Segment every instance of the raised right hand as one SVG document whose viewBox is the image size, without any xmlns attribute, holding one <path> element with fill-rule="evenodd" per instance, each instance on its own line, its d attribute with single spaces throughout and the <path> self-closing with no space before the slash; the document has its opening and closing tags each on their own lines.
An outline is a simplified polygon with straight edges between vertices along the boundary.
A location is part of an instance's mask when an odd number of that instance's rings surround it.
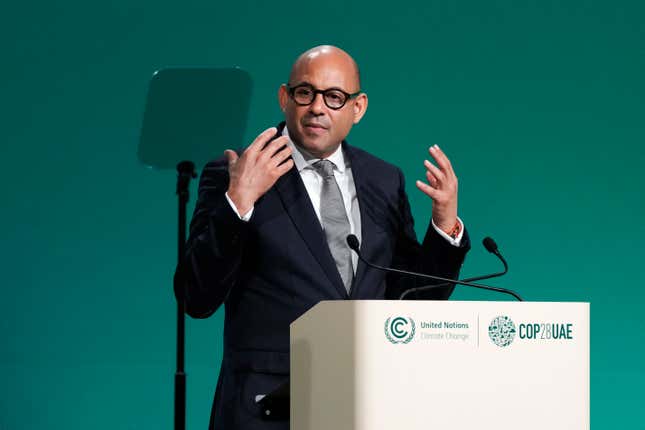
<svg viewBox="0 0 645 430">
<path fill-rule="evenodd" d="M 239 157 L 234 151 L 227 149 L 224 153 L 228 160 L 228 168 L 230 179 L 229 187 L 227 191 L 228 197 L 232 200 L 240 214 L 245 214 L 254 206 L 256 201 L 270 189 L 280 177 L 292 168 L 294 163 L 292 159 L 285 161 L 291 154 L 291 149 L 287 144 L 288 136 L 280 136 L 267 145 L 266 144 L 277 132 L 276 127 L 271 127 L 260 134 L 246 150 Z"/>
</svg>

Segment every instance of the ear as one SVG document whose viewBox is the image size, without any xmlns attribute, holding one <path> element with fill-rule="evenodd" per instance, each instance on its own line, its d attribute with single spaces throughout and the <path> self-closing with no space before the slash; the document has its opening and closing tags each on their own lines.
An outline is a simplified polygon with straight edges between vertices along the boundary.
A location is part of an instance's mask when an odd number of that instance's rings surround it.
<svg viewBox="0 0 645 430">
<path fill-rule="evenodd" d="M 356 98 L 353 105 L 354 113 L 354 118 L 353 123 L 355 124 L 359 123 L 362 118 L 367 110 L 368 102 L 368 96 L 364 93 L 360 93 Z"/>
<path fill-rule="evenodd" d="M 285 84 L 282 84 L 279 89 L 278 95 L 278 99 L 282 112 L 285 112 L 286 106 L 288 102 L 289 96 L 287 88 Z"/>
</svg>

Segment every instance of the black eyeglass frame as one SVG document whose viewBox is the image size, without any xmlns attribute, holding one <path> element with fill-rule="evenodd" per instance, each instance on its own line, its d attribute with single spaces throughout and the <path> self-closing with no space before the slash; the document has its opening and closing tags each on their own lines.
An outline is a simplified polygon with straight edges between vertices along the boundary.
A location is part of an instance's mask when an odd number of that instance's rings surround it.
<svg viewBox="0 0 645 430">
<path fill-rule="evenodd" d="M 293 87 L 289 84 L 285 84 L 288 93 L 292 100 L 298 105 L 302 106 L 306 106 L 311 105 L 315 101 L 317 94 L 322 94 L 325 105 L 329 108 L 333 110 L 339 110 L 343 108 L 349 100 L 355 98 L 363 92 L 360 90 L 354 93 L 348 93 L 338 88 L 329 88 L 324 90 L 316 89 L 313 85 L 309 84 L 299 84 Z M 342 105 L 337 107 L 333 107 L 329 105 L 324 94 L 330 91 L 337 91 L 341 93 L 346 97 Z M 309 88 L 313 93 L 313 97 L 309 103 L 301 103 L 295 100 L 295 93 L 296 89 L 303 87 Z"/>
</svg>

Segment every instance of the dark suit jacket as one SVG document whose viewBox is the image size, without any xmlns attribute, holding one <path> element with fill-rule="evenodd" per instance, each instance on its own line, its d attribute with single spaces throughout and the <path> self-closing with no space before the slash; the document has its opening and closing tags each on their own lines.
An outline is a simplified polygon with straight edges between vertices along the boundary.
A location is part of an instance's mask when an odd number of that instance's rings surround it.
<svg viewBox="0 0 645 430">
<path fill-rule="evenodd" d="M 346 293 L 320 224 L 296 167 L 282 177 L 256 204 L 251 220 L 247 223 L 240 220 L 231 208 L 224 195 L 229 183 L 226 160 L 206 164 L 201 176 L 198 200 L 191 224 L 186 262 L 179 267 L 177 275 L 182 281 L 188 314 L 197 318 L 206 318 L 225 304 L 224 354 L 211 416 L 211 429 L 288 429 L 288 422 L 262 422 L 255 400 L 256 395 L 269 393 L 289 376 L 289 324 L 321 300 L 351 300 L 396 298 L 403 290 L 416 286 L 415 280 L 388 275 L 359 263 L 350 294 Z M 360 208 L 362 236 L 361 250 L 365 258 L 377 264 L 456 278 L 469 246 L 468 235 L 464 235 L 461 247 L 453 247 L 430 226 L 421 245 L 417 242 L 402 172 L 396 167 L 344 142 L 343 149 L 350 162 Z M 453 287 L 434 289 L 422 299 L 448 299 Z"/>
</svg>

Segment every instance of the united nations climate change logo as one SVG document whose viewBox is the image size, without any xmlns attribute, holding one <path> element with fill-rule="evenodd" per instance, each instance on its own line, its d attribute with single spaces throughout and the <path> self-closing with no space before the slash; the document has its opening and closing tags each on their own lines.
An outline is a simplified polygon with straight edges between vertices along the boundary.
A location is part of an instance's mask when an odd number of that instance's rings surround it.
<svg viewBox="0 0 645 430">
<path fill-rule="evenodd" d="M 505 347 L 511 344 L 514 339 L 516 332 L 516 327 L 512 320 L 506 316 L 498 316 L 491 321 L 488 330 L 489 336 L 493 343 L 500 347 Z"/>
<path fill-rule="evenodd" d="M 392 318 L 392 317 L 387 318 L 384 325 L 384 330 L 386 338 L 392 343 L 395 344 L 401 343 L 406 344 L 412 340 L 415 334 L 416 328 L 414 320 L 411 318 L 407 318 L 400 316 Z"/>
</svg>

